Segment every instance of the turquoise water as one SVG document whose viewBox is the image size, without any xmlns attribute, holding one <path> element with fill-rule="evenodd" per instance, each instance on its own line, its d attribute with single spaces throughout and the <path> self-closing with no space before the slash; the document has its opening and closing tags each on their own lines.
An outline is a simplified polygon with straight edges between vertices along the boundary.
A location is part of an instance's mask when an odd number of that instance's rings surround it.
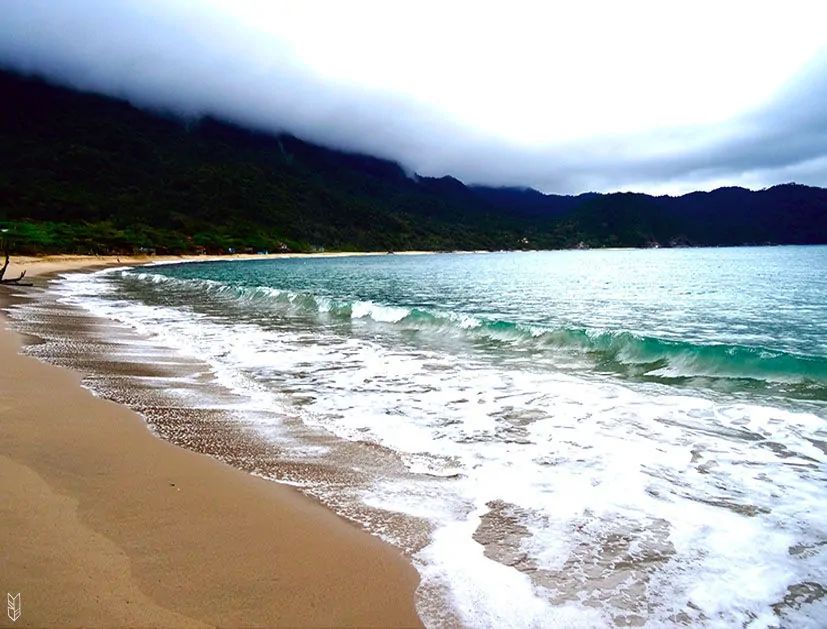
<svg viewBox="0 0 827 629">
<path fill-rule="evenodd" d="M 534 361 L 570 363 L 573 357 L 583 358 L 580 368 L 681 385 L 723 387 L 728 390 L 763 388 L 780 395 L 827 400 L 827 247 L 780 247 L 734 249 L 542 252 L 480 255 L 399 256 L 247 262 L 241 264 L 209 263 L 168 266 L 156 271 L 170 278 L 219 281 L 218 291 L 232 286 L 241 306 L 278 297 L 266 289 L 281 291 L 280 298 L 308 315 L 328 315 L 334 321 L 359 315 L 406 330 L 405 340 L 415 343 L 413 331 L 429 337 L 423 342 L 439 345 L 433 337 L 456 336 L 464 329 L 467 342 L 494 354 L 528 353 Z M 318 320 L 316 324 L 330 328 L 332 322 Z M 200 306 L 215 311 L 215 303 Z"/>
<path fill-rule="evenodd" d="M 580 626 L 824 627 L 827 615 L 827 247 L 543 252 L 293 259 L 163 265 L 67 277 L 57 288 L 64 300 L 125 324 L 146 338 L 209 364 L 215 381 L 232 389 L 240 400 L 235 411 L 260 427 L 258 437 L 360 476 L 358 483 L 291 476 L 293 483 L 410 553 L 423 578 L 417 606 L 429 626 Z M 413 521 L 428 523 L 425 541 L 412 539 Z M 331 438 L 349 447 L 347 457 L 335 458 Z M 366 507 L 394 517 L 362 516 Z"/>
</svg>

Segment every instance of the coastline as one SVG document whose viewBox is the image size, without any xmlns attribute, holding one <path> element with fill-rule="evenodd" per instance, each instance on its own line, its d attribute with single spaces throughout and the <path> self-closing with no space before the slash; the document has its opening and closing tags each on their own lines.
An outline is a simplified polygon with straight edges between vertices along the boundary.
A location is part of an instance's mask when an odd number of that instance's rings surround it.
<svg viewBox="0 0 827 629">
<path fill-rule="evenodd" d="M 10 329 L 5 315 L 0 312 L 0 415 L 0 547 L 2 551 L 1 589 L 21 593 L 22 615 L 14 626 L 368 626 L 385 627 L 422 626 L 414 610 L 414 594 L 420 577 L 399 551 L 349 523 L 293 489 L 251 475 L 203 455 L 179 448 L 152 435 L 142 418 L 125 407 L 97 398 L 80 386 L 81 375 L 19 354 L 23 339 Z M 25 269 L 38 285 L 44 274 L 150 262 L 239 258 L 201 256 L 152 258 L 60 256 L 40 259 L 18 258 L 9 267 L 7 278 Z"/>
<path fill-rule="evenodd" d="M 99 256 L 68 254 L 59 254 L 39 256 L 13 256 L 6 276 L 12 276 L 23 269 L 33 269 L 36 275 L 44 275 L 56 272 L 66 272 L 93 267 L 145 265 L 143 264 L 185 262 L 253 260 L 303 258 L 321 258 L 383 256 L 388 252 L 321 252 L 317 253 L 279 253 L 257 254 L 197 255 L 103 255 Z M 438 253 L 433 251 L 399 251 L 393 255 L 430 255 Z"/>
</svg>

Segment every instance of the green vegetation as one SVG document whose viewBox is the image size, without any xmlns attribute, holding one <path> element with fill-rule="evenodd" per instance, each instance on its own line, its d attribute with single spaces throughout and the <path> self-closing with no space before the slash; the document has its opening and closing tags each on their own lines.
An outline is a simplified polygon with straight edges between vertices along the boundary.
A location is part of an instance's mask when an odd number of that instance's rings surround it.
<svg viewBox="0 0 827 629">
<path fill-rule="evenodd" d="M 3 176 L 0 186 L 0 227 L 8 228 L 11 245 L 21 252 L 129 252 L 141 248 L 179 253 L 204 248 L 207 252 L 279 250 L 282 243 L 292 250 L 310 250 L 314 247 L 342 250 L 435 249 L 512 247 L 523 234 L 496 213 L 465 213 L 465 208 L 433 194 L 406 176 L 397 165 L 368 157 L 343 154 L 310 145 L 288 136 L 276 137 L 248 131 L 207 118 L 189 126 L 179 119 L 146 113 L 120 101 L 53 87 L 40 81 L 0 74 L 5 99 L 0 104 L 0 151 Z"/>
<path fill-rule="evenodd" d="M 209 118 L 192 121 L 138 109 L 122 101 L 51 86 L 39 80 L 0 72 L 0 224 L 14 252 L 129 253 L 142 250 L 168 253 L 301 250 L 423 250 L 553 248 L 584 246 L 647 246 L 653 244 L 732 244 L 774 242 L 827 242 L 827 197 L 824 190 L 799 186 L 782 186 L 758 193 L 736 188 L 675 198 L 625 194 L 565 196 L 544 195 L 532 190 L 469 187 L 452 178 L 411 178 L 394 162 L 321 148 L 287 135 L 276 136 L 248 130 Z"/>
</svg>

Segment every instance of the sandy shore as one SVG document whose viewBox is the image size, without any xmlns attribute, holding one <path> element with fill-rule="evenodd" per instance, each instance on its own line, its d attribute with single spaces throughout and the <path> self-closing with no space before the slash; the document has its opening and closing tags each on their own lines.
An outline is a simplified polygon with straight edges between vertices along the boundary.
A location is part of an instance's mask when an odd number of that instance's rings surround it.
<svg viewBox="0 0 827 629">
<path fill-rule="evenodd" d="M 14 256 L 6 274 L 6 279 L 15 276 L 22 270 L 26 270 L 29 276 L 50 274 L 56 272 L 76 270 L 99 266 L 132 265 L 166 262 L 221 260 L 219 261 L 300 258 L 353 257 L 387 255 L 381 252 L 325 252 L 320 253 L 247 254 L 218 255 L 190 255 L 178 256 L 164 255 L 142 256 L 95 256 L 73 255 L 33 256 Z M 435 253 L 428 251 L 403 251 L 395 255 L 427 255 Z"/>
<path fill-rule="evenodd" d="M 124 407 L 96 398 L 79 385 L 80 375 L 20 355 L 21 338 L 8 331 L 6 318 L 0 313 L 0 592 L 21 593 L 22 614 L 14 626 L 198 626 L 381 627 L 420 626 L 413 605 L 419 575 L 400 553 L 292 489 L 259 479 L 202 455 L 178 448 L 152 436 L 142 419 Z M 7 277 L 25 268 L 36 283 L 44 281 L 36 275 L 119 263 L 114 259 L 63 257 L 16 260 Z M 121 257 L 121 265 L 150 261 Z M 13 626 L 4 612 L 0 617 L 0 626 Z"/>
</svg>

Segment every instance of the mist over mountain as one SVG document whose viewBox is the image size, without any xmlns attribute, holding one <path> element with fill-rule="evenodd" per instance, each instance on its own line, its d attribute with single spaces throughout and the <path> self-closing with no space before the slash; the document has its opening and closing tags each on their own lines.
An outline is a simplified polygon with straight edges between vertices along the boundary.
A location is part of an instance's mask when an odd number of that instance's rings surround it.
<svg viewBox="0 0 827 629">
<path fill-rule="evenodd" d="M 0 24 L 0 67 L 38 75 L 63 86 L 127 100 L 138 107 L 171 110 L 195 119 L 207 116 L 272 133 L 290 133 L 306 141 L 349 152 L 369 154 L 400 163 L 406 171 L 434 177 L 453 176 L 467 183 L 491 186 L 529 186 L 546 193 L 634 191 L 674 195 L 732 184 L 757 189 L 788 181 L 827 187 L 827 41 L 822 7 L 811 0 L 794 0 L 781 12 L 770 5 L 703 2 L 688 10 L 653 6 L 649 0 L 591 4 L 512 2 L 508 6 L 422 1 L 415 10 L 400 3 L 284 3 L 249 0 L 3 0 Z"/>
<path fill-rule="evenodd" d="M 290 136 L 248 129 L 211 117 L 189 118 L 138 109 L 125 101 L 51 85 L 37 78 L 2 71 L 0 111 L 0 222 L 12 247 L 19 251 L 129 252 L 140 248 L 173 252 L 326 248 L 345 250 L 425 250 L 659 246 L 827 243 L 827 189 L 789 184 L 756 191 L 733 187 L 675 197 L 629 193 L 564 195 L 548 195 L 529 188 L 469 186 L 450 176 L 437 178 L 415 176 L 393 161 L 325 148 Z"/>
</svg>

